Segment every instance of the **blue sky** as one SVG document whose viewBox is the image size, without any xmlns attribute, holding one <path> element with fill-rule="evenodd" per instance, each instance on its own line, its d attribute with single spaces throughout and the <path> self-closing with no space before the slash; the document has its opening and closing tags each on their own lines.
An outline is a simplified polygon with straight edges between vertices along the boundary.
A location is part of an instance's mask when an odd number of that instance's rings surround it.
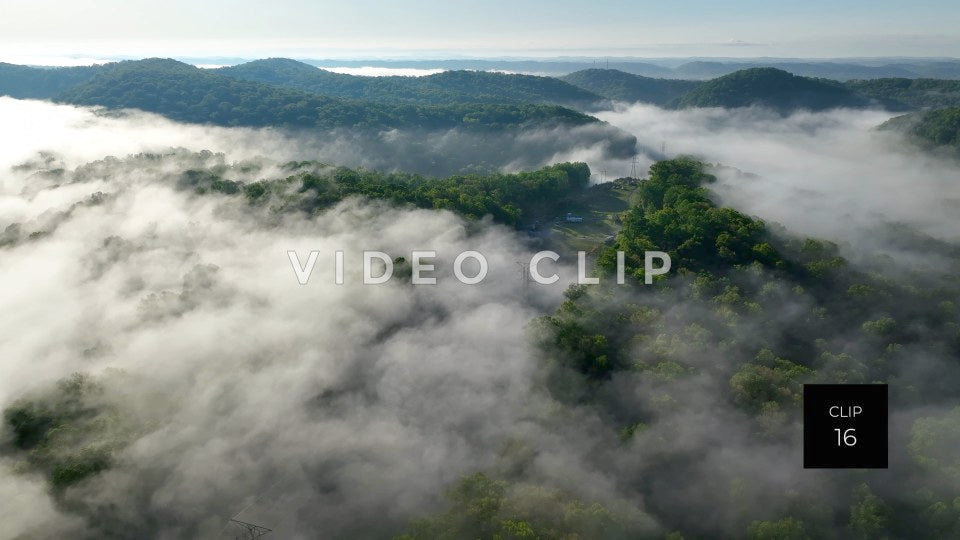
<svg viewBox="0 0 960 540">
<path fill-rule="evenodd" d="M 208 55 L 325 57 L 550 56 L 564 55 L 669 57 L 673 56 L 780 57 L 945 56 L 960 57 L 960 11 L 955 0 L 890 1 L 840 1 L 806 0 L 801 2 L 721 1 L 658 2 L 610 0 L 576 1 L 439 1 L 353 0 L 346 2 L 294 0 L 257 1 L 107 0 L 92 2 L 27 0 L 0 0 L 0 57 L 39 55 Z"/>
</svg>

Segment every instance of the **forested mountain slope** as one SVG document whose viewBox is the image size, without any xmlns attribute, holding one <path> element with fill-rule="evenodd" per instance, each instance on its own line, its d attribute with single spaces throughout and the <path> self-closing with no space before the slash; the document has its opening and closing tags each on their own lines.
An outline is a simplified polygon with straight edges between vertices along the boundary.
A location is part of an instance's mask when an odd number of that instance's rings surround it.
<svg viewBox="0 0 960 540">
<path fill-rule="evenodd" d="M 880 130 L 897 131 L 902 133 L 913 143 L 925 149 L 960 156 L 960 107 L 949 107 L 935 110 L 917 112 L 893 118 L 880 126 Z"/>
<path fill-rule="evenodd" d="M 280 58 L 271 58 L 218 69 L 218 73 L 239 79 L 260 82 L 293 88 L 323 95 L 386 103 L 439 104 L 470 103 L 503 103 L 508 102 L 556 104 L 583 107 L 591 105 L 602 99 L 595 94 L 554 78 L 480 71 L 449 71 L 421 77 L 403 76 L 369 77 L 341 74 L 323 70 L 302 62 Z"/>
<path fill-rule="evenodd" d="M 0 95 L 6 95 L 21 99 L 50 99 L 71 88 L 88 80 L 104 69 L 100 66 L 42 68 L 4 63 L 0 63 Z"/>
<path fill-rule="evenodd" d="M 611 69 L 591 69 L 580 71 L 561 77 L 563 80 L 612 100 L 648 103 L 664 106 L 669 105 L 686 93 L 699 86 L 700 82 L 674 79 L 660 79 L 645 77 Z"/>
<path fill-rule="evenodd" d="M 772 108 L 784 113 L 802 109 L 816 111 L 842 107 L 867 107 L 871 101 L 856 94 L 835 81 L 802 77 L 775 68 L 753 68 L 739 71 L 705 82 L 680 98 L 678 105 L 680 108 L 701 107 L 716 107 L 733 108 L 755 106 L 762 106 Z"/>
<path fill-rule="evenodd" d="M 403 128 L 440 129 L 460 126 L 479 129 L 499 129 L 531 123 L 576 126 L 596 122 L 595 118 L 559 106 L 533 105 L 486 104 L 430 106 L 394 105 L 347 100 L 249 81 L 239 80 L 169 59 L 149 59 L 114 64 L 87 81 L 72 88 L 59 96 L 58 101 L 80 105 L 97 105 L 115 109 L 134 108 L 163 115 L 176 121 L 233 126 L 278 126 L 328 129 L 345 127 L 362 129 Z"/>
<path fill-rule="evenodd" d="M 889 105 L 893 108 L 908 109 L 951 107 L 960 106 L 960 81 L 952 80 L 895 78 L 882 78 L 884 79 L 861 80 L 847 81 L 845 86 L 866 97 L 872 98 Z"/>
</svg>

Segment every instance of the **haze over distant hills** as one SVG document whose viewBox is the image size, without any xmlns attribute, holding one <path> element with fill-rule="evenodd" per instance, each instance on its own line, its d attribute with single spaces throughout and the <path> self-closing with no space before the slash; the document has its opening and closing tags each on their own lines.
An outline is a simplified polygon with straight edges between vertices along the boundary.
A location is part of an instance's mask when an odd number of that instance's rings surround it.
<svg viewBox="0 0 960 540">
<path fill-rule="evenodd" d="M 588 69 L 612 69 L 653 78 L 704 80 L 755 67 L 773 67 L 803 76 L 828 78 L 839 80 L 887 78 L 899 77 L 908 78 L 960 79 L 960 59 L 930 57 L 800 58 L 759 57 L 755 58 L 699 57 L 650 58 L 646 57 L 596 57 L 570 56 L 521 58 L 517 57 L 464 58 L 331 58 L 298 56 L 296 61 L 320 68 L 374 68 L 391 69 L 499 71 L 537 75 L 559 76 Z M 235 66 L 257 60 L 238 56 L 174 56 L 177 60 L 200 66 Z M 90 62 L 89 58 L 53 58 L 46 62 L 43 57 L 31 57 L 33 60 L 6 60 L 15 63 L 44 66 L 57 65 L 83 65 L 72 62 Z M 109 56 L 99 57 L 101 62 L 108 62 L 135 59 L 128 56 Z"/>
<path fill-rule="evenodd" d="M 865 58 L 811 59 L 789 58 L 673 58 L 669 59 L 627 58 L 609 58 L 591 59 L 577 58 L 511 59 L 394 60 L 343 60 L 327 59 L 303 60 L 308 64 L 324 67 L 355 67 L 368 66 L 394 68 L 500 70 L 551 75 L 562 75 L 586 69 L 612 69 L 653 78 L 686 79 L 708 79 L 728 74 L 739 70 L 757 67 L 773 67 L 804 76 L 829 78 L 839 80 L 883 78 L 894 77 L 960 79 L 960 60 L 951 58 Z"/>
<path fill-rule="evenodd" d="M 295 60 L 279 58 L 258 60 L 230 67 L 204 69 L 171 59 L 155 58 L 85 67 L 45 68 L 0 64 L 0 93 L 19 98 L 49 99 L 79 105 L 97 105 L 115 109 L 137 109 L 161 114 L 176 121 L 231 126 L 270 126 L 329 129 L 344 128 L 383 129 L 497 129 L 528 125 L 579 126 L 599 122 L 588 113 L 610 108 L 613 101 L 648 103 L 668 108 L 713 107 L 732 108 L 762 106 L 787 114 L 794 111 L 842 108 L 882 108 L 899 111 L 960 105 L 960 81 L 916 78 L 867 79 L 844 81 L 803 76 L 773 67 L 743 69 L 705 81 L 648 77 L 613 69 L 591 69 L 574 72 L 559 78 L 483 71 L 447 71 L 426 76 L 358 76 L 332 72 Z M 676 72 L 688 69 L 691 64 L 677 65 Z"/>
</svg>

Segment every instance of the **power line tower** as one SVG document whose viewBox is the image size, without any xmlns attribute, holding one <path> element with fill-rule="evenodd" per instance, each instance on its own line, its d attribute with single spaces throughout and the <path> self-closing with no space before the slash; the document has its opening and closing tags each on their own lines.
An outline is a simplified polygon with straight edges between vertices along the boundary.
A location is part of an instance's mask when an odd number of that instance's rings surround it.
<svg viewBox="0 0 960 540">
<path fill-rule="evenodd" d="M 663 154 L 665 155 L 666 146 L 666 142 L 664 141 L 662 141 L 661 146 L 661 154 Z"/>
<path fill-rule="evenodd" d="M 524 262 L 517 261 L 516 264 L 518 265 L 520 272 L 520 277 L 523 294 L 525 298 L 529 296 L 529 291 L 530 287 L 531 279 L 529 264 Z"/>
<path fill-rule="evenodd" d="M 604 169 L 600 171 L 601 173 L 601 182 L 605 182 L 606 181 L 606 177 L 607 171 Z"/>
<path fill-rule="evenodd" d="M 638 159 L 635 155 L 632 159 L 630 177 L 635 179 L 638 178 Z"/>
<path fill-rule="evenodd" d="M 257 525 L 230 518 L 229 522 L 239 531 L 238 536 L 234 537 L 238 540 L 253 540 L 262 537 L 271 532 L 271 529 Z"/>
</svg>

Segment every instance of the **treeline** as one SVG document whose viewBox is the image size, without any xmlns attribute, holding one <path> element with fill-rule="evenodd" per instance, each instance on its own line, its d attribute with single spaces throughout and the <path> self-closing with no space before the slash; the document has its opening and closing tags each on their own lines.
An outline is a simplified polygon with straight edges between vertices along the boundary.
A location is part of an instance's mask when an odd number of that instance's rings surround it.
<svg viewBox="0 0 960 540">
<path fill-rule="evenodd" d="M 280 210 L 299 210 L 314 214 L 350 196 L 359 196 L 426 208 L 451 210 L 473 220 L 490 215 L 499 223 L 515 226 L 536 216 L 554 217 L 568 202 L 568 198 L 589 186 L 590 170 L 585 163 L 563 163 L 528 172 L 454 175 L 440 178 L 400 172 L 384 172 L 324 166 L 313 162 L 298 162 L 285 165 L 291 174 L 285 178 L 247 183 L 229 179 L 228 169 L 192 169 L 185 172 L 179 181 L 180 186 L 202 194 L 210 192 L 241 195 L 254 205 L 270 205 Z"/>
<path fill-rule="evenodd" d="M 470 173 L 439 177 L 400 172 L 389 172 L 333 166 L 313 161 L 291 162 L 275 167 L 256 162 L 226 163 L 223 155 L 205 151 L 195 153 L 184 150 L 177 150 L 166 154 L 143 153 L 120 159 L 110 157 L 89 163 L 70 172 L 60 168 L 46 168 L 38 163 L 23 166 L 35 169 L 36 177 L 55 182 L 82 182 L 93 178 L 114 177 L 143 172 L 156 175 L 178 189 L 199 195 L 219 194 L 240 199 L 252 207 L 264 209 L 273 214 L 293 213 L 318 214 L 349 197 L 360 197 L 419 208 L 448 210 L 468 219 L 477 220 L 489 217 L 498 224 L 514 227 L 529 226 L 535 222 L 549 220 L 569 210 L 590 186 L 591 171 L 585 163 L 560 163 L 536 170 L 511 173 Z M 115 196 L 109 193 L 98 192 L 61 210 L 48 212 L 43 219 L 9 224 L 0 232 L 0 249 L 38 240 L 55 233 L 74 211 L 103 204 Z M 176 163 L 176 167 L 163 171 L 164 166 Z"/>
</svg>

